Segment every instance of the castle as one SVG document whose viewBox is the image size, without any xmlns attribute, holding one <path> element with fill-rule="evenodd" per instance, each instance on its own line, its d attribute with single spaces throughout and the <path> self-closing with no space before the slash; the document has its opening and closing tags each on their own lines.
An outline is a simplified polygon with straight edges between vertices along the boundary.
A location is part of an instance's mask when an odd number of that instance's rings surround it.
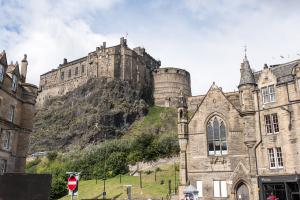
<svg viewBox="0 0 300 200">
<path fill-rule="evenodd" d="M 145 86 L 151 87 L 154 95 L 154 100 L 156 105 L 165 106 L 175 106 L 180 92 L 178 91 L 183 91 L 185 95 L 189 96 L 191 95 L 190 76 L 188 72 L 184 70 L 175 68 L 164 68 L 160 69 L 161 62 L 155 59 L 145 51 L 145 49 L 141 47 L 130 49 L 127 44 L 127 39 L 122 37 L 120 40 L 120 44 L 110 47 L 106 47 L 106 41 L 99 47 L 97 47 L 95 51 L 91 52 L 86 56 L 69 62 L 65 58 L 63 63 L 56 69 L 54 69 L 40 76 L 39 94 L 37 100 L 37 108 L 42 108 L 45 102 L 52 97 L 57 96 L 61 96 L 87 82 L 89 79 L 97 77 L 105 77 L 109 79 L 117 79 L 130 82 L 135 86 L 141 88 Z"/>
<path fill-rule="evenodd" d="M 299 200 L 300 194 L 300 141 L 300 59 L 291 62 L 272 66 L 265 65 L 262 71 L 253 72 L 246 55 L 240 67 L 240 81 L 237 92 L 224 93 L 214 82 L 206 94 L 197 96 L 180 96 L 178 110 L 178 135 L 180 147 L 180 178 L 179 195 L 182 200 L 184 193 L 194 192 L 198 193 L 198 197 L 209 200 L 217 199 L 240 200 L 265 200 L 270 199 Z"/>
</svg>

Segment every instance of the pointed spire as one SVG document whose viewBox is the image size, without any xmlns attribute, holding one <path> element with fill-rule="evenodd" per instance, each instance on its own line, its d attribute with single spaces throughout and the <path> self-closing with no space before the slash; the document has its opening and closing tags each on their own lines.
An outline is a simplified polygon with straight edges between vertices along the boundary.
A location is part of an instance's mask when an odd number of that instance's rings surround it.
<svg viewBox="0 0 300 200">
<path fill-rule="evenodd" d="M 250 67 L 250 66 L 247 56 L 247 49 L 245 45 L 245 56 L 243 60 L 243 64 L 242 62 L 241 65 L 240 71 L 241 75 L 240 79 L 239 88 L 241 85 L 250 84 L 255 84 L 255 81 L 253 73 Z"/>
</svg>

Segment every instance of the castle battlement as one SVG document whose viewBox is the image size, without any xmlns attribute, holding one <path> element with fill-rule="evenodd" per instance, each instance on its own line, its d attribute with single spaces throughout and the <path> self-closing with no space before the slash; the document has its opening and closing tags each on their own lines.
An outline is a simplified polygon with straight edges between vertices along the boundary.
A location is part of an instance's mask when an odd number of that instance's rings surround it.
<svg viewBox="0 0 300 200">
<path fill-rule="evenodd" d="M 127 41 L 124 37 L 120 39 L 120 44 L 106 48 L 106 41 L 100 47 L 96 47 L 95 51 L 91 52 L 86 56 L 69 62 L 65 57 L 62 63 L 57 68 L 45 73 L 40 76 L 39 93 L 37 100 L 37 107 L 42 107 L 46 100 L 54 96 L 61 96 L 85 83 L 92 78 L 103 77 L 128 81 L 137 86 L 152 86 L 152 71 L 160 67 L 160 61 L 155 59 L 146 52 L 144 48 L 138 47 L 131 49 L 127 46 Z"/>
</svg>

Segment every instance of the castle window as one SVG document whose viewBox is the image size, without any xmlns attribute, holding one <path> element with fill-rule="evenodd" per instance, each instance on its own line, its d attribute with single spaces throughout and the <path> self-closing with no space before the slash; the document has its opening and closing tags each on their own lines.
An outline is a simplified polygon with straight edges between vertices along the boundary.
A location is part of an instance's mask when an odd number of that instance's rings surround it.
<svg viewBox="0 0 300 200">
<path fill-rule="evenodd" d="M 284 168 L 283 167 L 283 163 L 282 152 L 280 147 L 277 147 L 273 148 L 268 148 L 268 152 L 269 164 L 270 169 Z"/>
<path fill-rule="evenodd" d="M 264 87 L 261 89 L 262 95 L 262 99 L 264 104 L 268 103 L 275 102 L 275 90 L 274 85 L 269 85 L 271 86 Z"/>
<path fill-rule="evenodd" d="M 61 80 L 64 80 L 64 72 L 61 72 Z"/>
<path fill-rule="evenodd" d="M 227 197 L 227 188 L 226 181 L 213 181 L 214 191 L 214 197 Z"/>
<path fill-rule="evenodd" d="M 75 75 L 78 75 L 78 67 L 76 67 L 75 70 Z"/>
<path fill-rule="evenodd" d="M 268 115 L 266 115 L 264 116 L 265 120 L 265 130 L 267 134 L 275 134 L 279 132 L 279 127 L 278 118 L 276 113 Z"/>
<path fill-rule="evenodd" d="M 17 80 L 18 82 L 17 77 L 18 76 L 14 75 L 12 77 L 12 91 L 14 91 L 15 92 L 17 88 Z"/>
<path fill-rule="evenodd" d="M 2 148 L 6 150 L 9 150 L 10 148 L 10 132 L 5 131 L 3 134 L 2 139 Z"/>
<path fill-rule="evenodd" d="M 8 120 L 11 122 L 13 122 L 14 118 L 15 107 L 14 106 L 10 106 L 9 112 L 8 115 Z"/>
<path fill-rule="evenodd" d="M 85 69 L 84 64 L 81 68 L 81 73 L 84 73 Z"/>
<path fill-rule="evenodd" d="M 226 155 L 227 153 L 227 149 L 226 132 L 226 128 L 223 120 L 218 117 L 214 117 L 208 122 L 207 126 L 207 130 L 208 146 L 208 154 L 217 156 L 220 155 Z"/>
<path fill-rule="evenodd" d="M 69 69 L 68 74 L 69 79 L 71 76 L 71 69 Z"/>
<path fill-rule="evenodd" d="M 3 159 L 0 159 L 0 175 L 3 175 L 6 171 L 6 169 L 7 161 Z"/>
<path fill-rule="evenodd" d="M 1 63 L 0 65 L 0 82 L 3 82 L 4 76 L 4 67 Z"/>
</svg>

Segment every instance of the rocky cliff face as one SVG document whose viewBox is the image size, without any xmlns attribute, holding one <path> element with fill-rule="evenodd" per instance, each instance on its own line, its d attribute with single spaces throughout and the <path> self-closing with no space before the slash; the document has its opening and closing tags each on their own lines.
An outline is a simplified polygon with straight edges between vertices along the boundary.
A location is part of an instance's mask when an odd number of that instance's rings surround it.
<svg viewBox="0 0 300 200">
<path fill-rule="evenodd" d="M 148 110 L 149 99 L 151 99 L 151 93 L 149 88 L 138 89 L 134 88 L 127 82 L 116 80 L 108 80 L 104 78 L 97 78 L 89 81 L 85 84 L 64 96 L 51 99 L 47 102 L 45 108 L 36 112 L 34 123 L 34 130 L 30 139 L 30 153 L 38 151 L 58 150 L 59 149 L 63 151 L 73 148 L 82 148 L 89 144 L 94 144 L 103 141 L 106 135 L 107 138 L 115 138 L 120 136 L 126 132 L 131 124 L 137 119 L 147 114 Z"/>
</svg>

